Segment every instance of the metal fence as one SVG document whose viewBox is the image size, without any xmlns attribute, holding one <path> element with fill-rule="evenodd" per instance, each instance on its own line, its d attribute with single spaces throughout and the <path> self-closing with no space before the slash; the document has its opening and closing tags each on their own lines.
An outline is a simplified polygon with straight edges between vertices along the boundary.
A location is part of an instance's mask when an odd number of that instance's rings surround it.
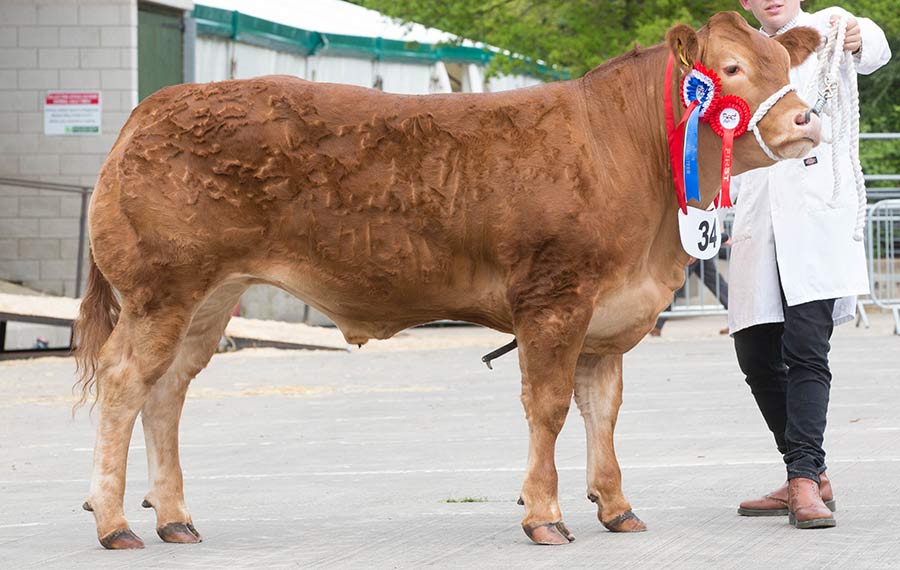
<svg viewBox="0 0 900 570">
<path fill-rule="evenodd" d="M 867 261 L 871 295 L 859 297 L 859 322 L 868 327 L 867 306 L 875 306 L 893 313 L 895 333 L 900 335 L 900 199 L 888 199 L 869 205 L 865 232 Z M 723 244 L 718 257 L 707 261 L 697 261 L 685 270 L 685 284 L 675 295 L 672 305 L 660 316 L 664 318 L 726 314 L 728 269 L 730 265 L 730 247 Z M 725 235 L 730 235 L 733 222 L 733 212 L 729 212 L 723 222 Z"/>
<path fill-rule="evenodd" d="M 83 274 L 86 242 L 86 226 L 88 206 L 93 188 L 89 186 L 71 185 L 21 179 L 17 179 L 0 177 L 0 186 L 8 186 L 38 190 L 45 190 L 68 193 L 81 194 L 79 230 L 77 258 L 74 269 L 76 274 L 75 291 L 75 298 L 80 298 L 83 279 Z M 0 278 L 5 277 L 0 274 Z"/>
<path fill-rule="evenodd" d="M 867 256 L 870 285 L 870 295 L 859 303 L 860 321 L 867 325 L 866 306 L 873 305 L 892 312 L 894 320 L 894 333 L 900 336 L 900 199 L 888 199 L 870 206 L 868 210 L 866 238 L 867 242 Z"/>
<path fill-rule="evenodd" d="M 724 215 L 721 235 L 726 241 L 722 244 L 717 257 L 707 260 L 698 260 L 685 268 L 685 284 L 675 293 L 673 302 L 668 309 L 659 316 L 664 319 L 679 317 L 717 315 L 727 315 L 727 307 L 728 290 L 727 286 L 731 254 L 730 242 L 726 240 L 732 233 L 734 213 L 731 209 Z"/>
</svg>

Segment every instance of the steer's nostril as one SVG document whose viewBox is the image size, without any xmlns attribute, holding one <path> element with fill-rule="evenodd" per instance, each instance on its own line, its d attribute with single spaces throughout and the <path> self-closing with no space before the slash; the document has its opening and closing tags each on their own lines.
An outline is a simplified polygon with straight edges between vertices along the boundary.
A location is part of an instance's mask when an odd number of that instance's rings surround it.
<svg viewBox="0 0 900 570">
<path fill-rule="evenodd" d="M 821 120 L 818 115 L 812 114 L 809 119 L 809 123 L 798 127 L 806 131 L 806 136 L 812 141 L 814 145 L 818 145 L 821 141 L 821 131 L 822 125 Z"/>
<path fill-rule="evenodd" d="M 794 119 L 794 123 L 799 126 L 804 126 L 810 122 L 810 116 L 808 112 L 802 112 L 795 115 Z"/>
</svg>

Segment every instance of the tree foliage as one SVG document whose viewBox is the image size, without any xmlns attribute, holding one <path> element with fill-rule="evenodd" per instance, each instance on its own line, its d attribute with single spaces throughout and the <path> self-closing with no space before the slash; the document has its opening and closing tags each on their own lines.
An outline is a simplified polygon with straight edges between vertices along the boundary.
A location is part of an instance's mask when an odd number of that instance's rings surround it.
<svg viewBox="0 0 900 570">
<path fill-rule="evenodd" d="M 677 22 L 699 27 L 715 12 L 735 9 L 757 26 L 752 14 L 742 10 L 738 0 L 359 0 L 355 2 L 404 21 L 413 21 L 450 32 L 460 37 L 478 40 L 567 71 L 575 78 L 606 60 L 630 49 L 635 45 L 648 46 L 661 42 L 667 29 Z M 869 17 L 879 24 L 887 35 L 895 57 L 889 64 L 871 76 L 860 78 L 862 130 L 876 132 L 900 132 L 900 36 L 900 12 L 897 8 L 897 0 L 808 0 L 802 5 L 805 11 L 815 11 L 831 5 L 840 5 L 855 15 Z M 900 173 L 900 141 L 862 141 L 863 164 L 868 172 Z M 517 60 L 502 56 L 493 59 L 489 73 L 509 73 L 517 68 Z"/>
</svg>

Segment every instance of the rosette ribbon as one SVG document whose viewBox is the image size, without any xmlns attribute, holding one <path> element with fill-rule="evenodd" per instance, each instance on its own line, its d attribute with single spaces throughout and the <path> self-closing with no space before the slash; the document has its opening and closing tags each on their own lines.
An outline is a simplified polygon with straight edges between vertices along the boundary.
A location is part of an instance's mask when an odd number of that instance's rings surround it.
<svg viewBox="0 0 900 570">
<path fill-rule="evenodd" d="M 687 200 L 692 199 L 700 201 L 698 174 L 697 153 L 698 122 L 702 120 L 707 121 L 713 107 L 721 91 L 721 84 L 716 74 L 696 61 L 690 71 L 682 79 L 679 92 L 681 100 L 686 109 L 679 123 L 675 123 L 671 92 L 674 58 L 670 52 L 666 69 L 666 87 L 664 91 L 664 101 L 667 137 L 672 174 L 679 206 L 683 213 L 687 213 Z"/>
<path fill-rule="evenodd" d="M 721 90 L 721 85 L 718 76 L 699 62 L 695 62 L 690 71 L 683 77 L 681 85 L 681 96 L 683 105 L 688 108 L 684 135 L 683 150 L 683 169 L 686 200 L 695 199 L 698 203 L 701 199 L 699 189 L 698 166 L 698 134 L 699 120 L 709 120 L 710 109 L 714 107 Z"/>
<path fill-rule="evenodd" d="M 698 106 L 700 102 L 694 101 L 689 104 L 688 108 L 677 125 L 675 124 L 674 109 L 671 91 L 674 60 L 674 56 L 670 52 L 667 64 L 664 94 L 664 108 L 666 124 L 667 141 L 669 148 L 670 165 L 677 198 L 679 206 L 683 213 L 687 213 L 687 202 L 685 194 L 684 177 L 683 150 L 685 125 L 692 111 Z"/>
<path fill-rule="evenodd" d="M 697 101 L 699 106 L 699 117 L 704 120 L 709 121 L 709 111 L 721 93 L 721 81 L 715 73 L 698 62 L 694 62 L 691 71 L 682 78 L 681 90 L 682 104 L 687 108 L 692 102 Z"/>
<path fill-rule="evenodd" d="M 710 125 L 714 132 L 723 139 L 722 148 L 721 175 L 721 190 L 715 201 L 716 207 L 731 207 L 730 187 L 734 139 L 741 136 L 747 131 L 750 118 L 750 112 L 747 103 L 737 95 L 726 95 L 717 99 L 713 108 L 709 111 Z"/>
<path fill-rule="evenodd" d="M 702 103 L 696 105 L 692 102 L 692 108 L 689 112 L 684 131 L 683 150 L 683 166 L 685 193 L 687 200 L 695 199 L 698 203 L 701 199 L 699 189 L 698 164 L 698 133 L 699 119 L 703 109 Z"/>
</svg>

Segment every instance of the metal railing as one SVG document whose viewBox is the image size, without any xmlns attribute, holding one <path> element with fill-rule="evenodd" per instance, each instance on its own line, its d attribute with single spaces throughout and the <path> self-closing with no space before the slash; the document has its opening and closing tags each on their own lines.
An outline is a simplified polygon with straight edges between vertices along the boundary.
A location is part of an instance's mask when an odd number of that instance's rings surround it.
<svg viewBox="0 0 900 570">
<path fill-rule="evenodd" d="M 63 184 L 30 180 L 0 177 L 0 186 L 8 186 L 80 194 L 81 198 L 79 226 L 78 248 L 76 268 L 75 298 L 80 297 L 83 278 L 84 252 L 86 245 L 86 220 L 89 201 L 93 188 L 89 186 Z"/>
<path fill-rule="evenodd" d="M 900 199 L 892 199 L 878 202 L 868 208 L 866 239 L 870 289 L 869 302 L 879 307 L 892 312 L 895 326 L 894 333 L 900 336 Z M 861 318 L 865 323 L 865 304 L 861 304 Z"/>
<path fill-rule="evenodd" d="M 728 292 L 727 283 L 730 264 L 731 248 L 727 241 L 721 245 L 718 256 L 709 260 L 698 260 L 685 268 L 685 284 L 675 293 L 672 305 L 659 316 L 664 319 L 675 317 L 722 315 L 727 314 L 727 304 Z M 723 229 L 721 237 L 726 240 L 731 234 L 734 220 L 734 210 L 726 212 L 723 219 Z"/>
<path fill-rule="evenodd" d="M 860 297 L 858 305 L 860 323 L 869 326 L 865 307 L 873 305 L 892 312 L 895 326 L 894 333 L 900 335 L 900 199 L 888 199 L 869 205 L 866 226 L 866 253 L 871 295 Z M 698 261 L 685 269 L 685 284 L 675 295 L 672 305 L 660 316 L 664 318 L 695 316 L 722 315 L 727 314 L 727 279 L 730 262 L 730 247 L 723 245 L 718 258 L 705 261 Z M 734 214 L 730 211 L 723 222 L 725 235 L 730 235 Z"/>
</svg>

